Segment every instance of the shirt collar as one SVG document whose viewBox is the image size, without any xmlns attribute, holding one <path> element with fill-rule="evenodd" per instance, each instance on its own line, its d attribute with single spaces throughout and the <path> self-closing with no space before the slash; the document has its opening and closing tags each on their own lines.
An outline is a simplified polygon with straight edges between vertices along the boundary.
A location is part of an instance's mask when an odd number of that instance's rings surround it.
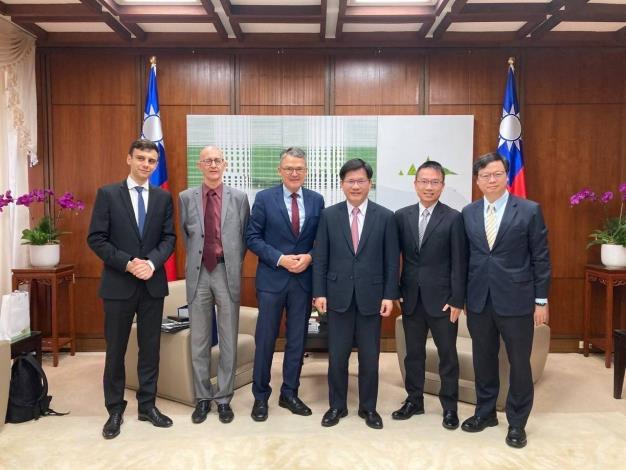
<svg viewBox="0 0 626 470">
<path fill-rule="evenodd" d="M 282 186 L 283 190 L 283 194 L 285 199 L 291 198 L 291 196 L 292 192 L 283 184 Z M 296 193 L 301 198 L 303 198 L 303 191 L 301 186 Z"/>
<path fill-rule="evenodd" d="M 213 190 L 221 200 L 222 197 L 223 189 L 223 184 L 221 183 L 215 188 L 209 188 L 203 181 L 202 185 L 202 189 L 203 197 L 207 197 L 208 194 L 210 190 Z"/>
<path fill-rule="evenodd" d="M 368 199 L 366 198 L 364 202 L 360 205 L 358 207 L 360 211 L 360 212 L 364 217 L 366 212 L 368 203 Z M 354 207 L 346 200 L 349 215 L 352 215 L 352 211 Z"/>
<path fill-rule="evenodd" d="M 419 212 L 420 216 L 422 215 L 424 210 L 428 210 L 429 215 L 432 216 L 433 212 L 435 208 L 438 203 L 438 201 L 437 201 L 429 207 L 427 208 L 420 202 L 418 202 L 419 208 Z"/>
<path fill-rule="evenodd" d="M 484 196 L 484 203 L 485 213 L 487 209 L 489 204 L 493 204 L 495 207 L 496 213 L 499 213 L 506 204 L 508 200 L 509 196 L 509 194 L 508 190 L 505 190 L 504 194 L 502 196 L 492 203 L 490 203 Z"/>
<path fill-rule="evenodd" d="M 132 177 L 129 175 L 127 179 L 127 185 L 129 189 L 133 189 L 136 187 L 140 186 L 144 188 L 145 190 L 149 190 L 149 180 L 148 180 L 142 185 L 141 185 L 134 181 Z"/>
</svg>

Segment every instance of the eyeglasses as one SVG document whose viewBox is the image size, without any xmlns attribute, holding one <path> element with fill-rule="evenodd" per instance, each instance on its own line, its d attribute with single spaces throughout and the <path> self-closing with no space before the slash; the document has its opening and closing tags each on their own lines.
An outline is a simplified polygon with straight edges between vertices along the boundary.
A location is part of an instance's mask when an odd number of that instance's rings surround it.
<svg viewBox="0 0 626 470">
<path fill-rule="evenodd" d="M 204 159 L 199 161 L 199 163 L 203 166 L 209 167 L 213 165 L 217 166 L 221 166 L 224 161 L 224 159 L 220 158 L 217 158 L 213 159 Z"/>
<path fill-rule="evenodd" d="M 415 181 L 420 185 L 423 186 L 427 187 L 426 186 L 430 185 L 433 187 L 438 187 L 442 185 L 444 181 L 435 179 L 435 180 L 434 180 L 419 179 Z"/>
<path fill-rule="evenodd" d="M 503 179 L 502 178 L 506 176 L 506 172 L 504 171 L 497 171 L 499 172 L 490 173 L 486 173 L 478 174 L 478 176 L 477 176 L 479 180 L 487 182 L 487 181 L 491 180 L 492 176 L 495 180 Z"/>
<path fill-rule="evenodd" d="M 344 180 L 343 183 L 349 186 L 357 185 L 358 186 L 363 186 L 370 182 L 369 181 L 368 179 L 351 179 L 347 180 Z"/>
<path fill-rule="evenodd" d="M 294 172 L 298 175 L 299 175 L 303 174 L 306 170 L 306 168 L 304 167 L 281 167 L 281 170 L 287 173 L 288 174 L 293 174 Z"/>
</svg>

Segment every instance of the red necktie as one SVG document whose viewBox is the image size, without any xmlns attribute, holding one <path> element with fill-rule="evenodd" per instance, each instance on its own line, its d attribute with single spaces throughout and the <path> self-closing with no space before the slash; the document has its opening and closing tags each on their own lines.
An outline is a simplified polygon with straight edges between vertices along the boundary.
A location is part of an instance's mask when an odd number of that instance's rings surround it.
<svg viewBox="0 0 626 470">
<path fill-rule="evenodd" d="M 292 231 L 296 238 L 298 237 L 300 232 L 300 222 L 299 209 L 297 199 L 300 196 L 296 193 L 292 193 L 291 196 L 292 200 L 291 205 L 291 216 L 292 214 L 291 221 Z"/>
<path fill-rule="evenodd" d="M 213 199 L 212 197 L 213 191 L 209 191 L 207 197 L 204 215 L 204 240 L 202 260 L 204 265 L 209 272 L 213 271 L 217 265 L 217 260 L 215 254 L 215 241 L 216 235 L 213 204 Z"/>
</svg>

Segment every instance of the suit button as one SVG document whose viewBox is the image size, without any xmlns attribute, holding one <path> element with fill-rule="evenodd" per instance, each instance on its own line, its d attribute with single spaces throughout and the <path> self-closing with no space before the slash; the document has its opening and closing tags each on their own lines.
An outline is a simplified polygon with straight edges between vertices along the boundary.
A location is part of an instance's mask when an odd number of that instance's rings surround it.
<svg viewBox="0 0 626 470">
<path fill-rule="evenodd" d="M 204 238 L 204 235 L 201 235 L 201 238 Z"/>
<path fill-rule="evenodd" d="M 202 250 L 199 250 L 199 254 L 202 254 Z"/>
<path fill-rule="evenodd" d="M 352 280 L 355 278 L 352 276 L 350 276 L 349 279 Z"/>
<path fill-rule="evenodd" d="M 199 270 L 200 268 L 198 265 L 196 269 Z"/>
</svg>

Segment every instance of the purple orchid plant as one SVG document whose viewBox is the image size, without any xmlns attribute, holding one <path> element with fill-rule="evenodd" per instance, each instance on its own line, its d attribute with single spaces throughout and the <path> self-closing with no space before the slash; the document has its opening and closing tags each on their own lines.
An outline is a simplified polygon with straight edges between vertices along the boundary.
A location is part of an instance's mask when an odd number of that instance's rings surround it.
<svg viewBox="0 0 626 470">
<path fill-rule="evenodd" d="M 22 233 L 22 238 L 25 244 L 37 245 L 56 244 L 60 243 L 59 237 L 67 232 L 63 232 L 57 229 L 64 211 L 71 211 L 77 213 L 85 209 L 85 204 L 81 201 L 76 199 L 72 193 L 66 192 L 56 199 L 53 191 L 49 189 L 35 189 L 14 199 L 10 190 L 0 195 L 0 212 L 11 203 L 27 207 L 35 203 L 44 203 L 48 202 L 49 198 L 54 198 L 54 202 L 60 207 L 53 217 L 46 215 L 31 229 L 25 229 Z"/>
<path fill-rule="evenodd" d="M 626 200 L 626 182 L 622 182 L 618 187 L 618 191 L 621 202 L 619 216 L 615 217 L 608 217 L 607 206 L 615 197 L 614 191 L 607 191 L 598 196 L 595 192 L 587 188 L 581 190 L 570 197 L 570 206 L 573 207 L 578 205 L 585 201 L 598 202 L 602 204 L 607 215 L 603 230 L 594 230 L 589 236 L 591 240 L 586 247 L 597 244 L 609 244 L 626 246 L 626 217 L 624 213 L 624 203 Z"/>
</svg>

